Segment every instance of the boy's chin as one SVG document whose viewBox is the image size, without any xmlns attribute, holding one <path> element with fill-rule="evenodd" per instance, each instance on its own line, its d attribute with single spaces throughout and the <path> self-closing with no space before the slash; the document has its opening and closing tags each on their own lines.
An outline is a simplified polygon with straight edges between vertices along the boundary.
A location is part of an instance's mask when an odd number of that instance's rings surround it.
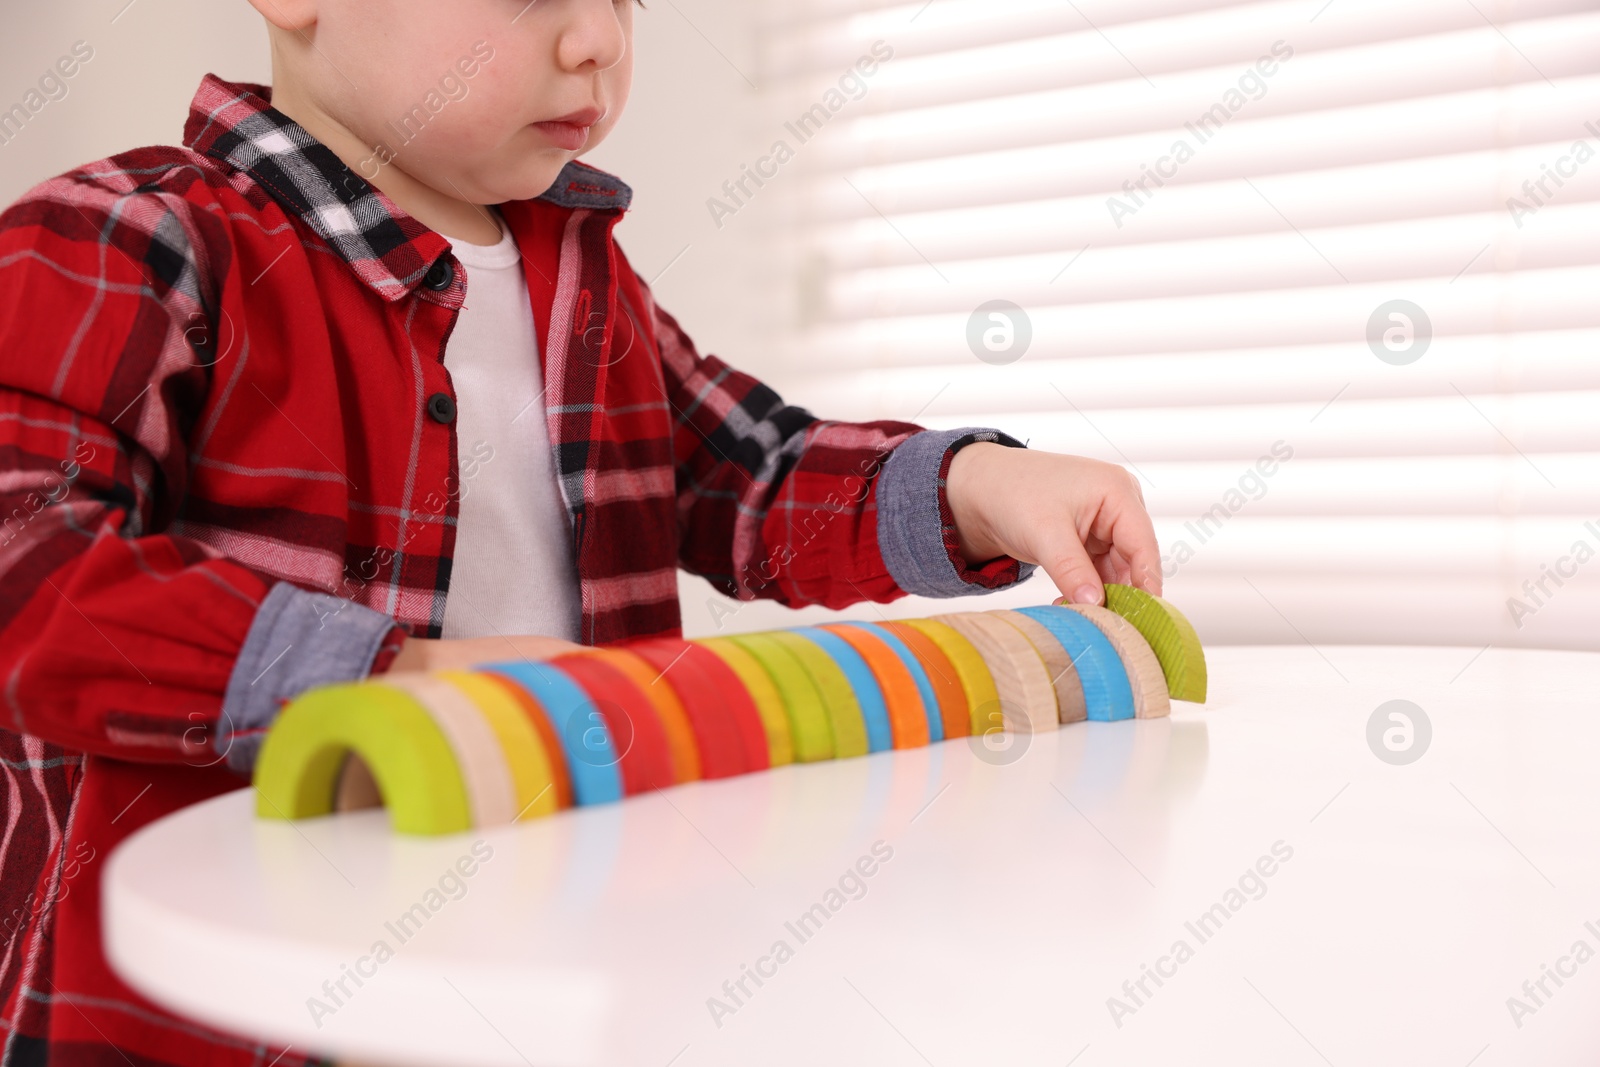
<svg viewBox="0 0 1600 1067">
<path fill-rule="evenodd" d="M 537 198 L 552 186 L 571 157 L 563 153 L 539 153 L 537 157 L 529 160 L 525 167 L 519 168 L 514 175 L 509 176 L 506 185 L 500 190 L 505 193 L 504 200 L 520 200 Z"/>
<path fill-rule="evenodd" d="M 491 163 L 477 167 L 473 184 L 483 189 L 486 195 L 485 203 L 500 203 L 537 198 L 553 185 L 573 155 L 564 152 L 544 150 L 521 152 L 511 156 L 501 153 Z M 448 182 L 441 182 L 443 192 L 459 194 L 458 190 L 466 184 L 458 181 L 454 187 Z"/>
</svg>

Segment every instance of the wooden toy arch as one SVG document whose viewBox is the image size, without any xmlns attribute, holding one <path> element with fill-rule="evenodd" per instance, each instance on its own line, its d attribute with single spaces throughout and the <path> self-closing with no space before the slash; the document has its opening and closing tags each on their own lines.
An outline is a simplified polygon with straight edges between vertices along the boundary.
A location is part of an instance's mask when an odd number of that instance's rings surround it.
<svg viewBox="0 0 1600 1067">
<path fill-rule="evenodd" d="M 429 713 L 406 693 L 384 686 L 354 683 L 319 687 L 302 695 L 285 708 L 261 745 L 255 778 L 257 816 L 268 818 L 297 819 L 332 813 L 339 774 L 348 755 L 357 754 L 371 772 L 397 833 L 440 834 L 471 829 L 473 821 L 466 788 L 455 753 Z"/>
<path fill-rule="evenodd" d="M 685 641 L 663 638 L 638 647 L 598 648 L 544 662 L 512 661 L 480 664 L 472 670 L 384 676 L 309 690 L 285 708 L 263 742 L 255 776 L 258 816 L 285 820 L 330 814 L 340 805 L 340 773 L 352 756 L 364 764 L 397 832 L 429 836 L 506 823 L 706 776 L 707 765 L 723 776 L 795 761 L 850 757 L 875 749 L 931 742 L 935 722 L 945 738 L 1055 726 L 1060 719 L 1111 720 L 1166 715 L 1172 699 L 1204 699 L 1206 675 L 1203 653 L 1191 625 L 1167 602 L 1134 589 L 1107 584 L 1107 608 L 1051 605 L 878 624 L 853 624 Z M 688 709 L 668 685 L 708 706 Z M 694 658 L 672 681 L 662 681 L 681 659 Z M 722 707 L 717 698 L 736 695 L 741 703 Z M 650 752 L 654 773 L 639 775 Z"/>
</svg>

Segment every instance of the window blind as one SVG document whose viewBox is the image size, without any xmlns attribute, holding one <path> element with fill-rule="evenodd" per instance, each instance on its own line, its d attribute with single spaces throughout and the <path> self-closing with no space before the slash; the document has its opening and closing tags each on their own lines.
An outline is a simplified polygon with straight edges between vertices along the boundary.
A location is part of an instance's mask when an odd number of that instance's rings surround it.
<svg viewBox="0 0 1600 1067">
<path fill-rule="evenodd" d="M 787 397 L 831 418 L 911 418 L 930 426 L 997 425 L 1038 447 L 1123 463 L 1139 476 L 1166 555 L 1167 591 L 1212 641 L 1599 646 L 1600 468 L 1600 5 L 1591 0 L 1299 0 L 1256 4 L 1192 0 L 768 0 L 760 35 L 762 105 L 774 148 L 723 189 L 728 210 L 758 195 L 781 205 L 763 244 L 794 321 L 766 375 Z M 1055 595 L 1043 574 L 1021 588 L 961 607 L 1041 602 Z M 787 620 L 741 607 L 738 628 Z M 927 603 L 896 602 L 890 615 L 929 610 Z"/>
</svg>

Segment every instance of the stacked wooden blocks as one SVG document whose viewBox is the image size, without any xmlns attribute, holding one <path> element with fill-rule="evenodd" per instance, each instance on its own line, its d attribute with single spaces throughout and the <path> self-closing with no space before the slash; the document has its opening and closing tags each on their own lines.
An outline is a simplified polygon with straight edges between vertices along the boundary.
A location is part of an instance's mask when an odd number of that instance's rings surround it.
<svg viewBox="0 0 1600 1067">
<path fill-rule="evenodd" d="M 1207 684 L 1203 652 L 1193 627 L 1169 602 L 1131 587 L 1107 583 L 1106 606 L 1054 605 L 880 623 L 844 622 L 797 629 L 692 640 L 654 639 L 572 653 L 546 661 L 487 662 L 470 671 L 394 674 L 307 691 L 285 708 L 263 742 L 255 777 L 258 816 L 293 819 L 331 813 L 354 761 L 369 776 L 399 833 L 440 834 L 540 817 L 570 806 L 601 803 L 687 781 L 727 777 L 789 763 L 841 758 L 997 731 L 1038 731 L 1067 723 L 1165 716 L 1173 699 L 1203 703 Z"/>
</svg>

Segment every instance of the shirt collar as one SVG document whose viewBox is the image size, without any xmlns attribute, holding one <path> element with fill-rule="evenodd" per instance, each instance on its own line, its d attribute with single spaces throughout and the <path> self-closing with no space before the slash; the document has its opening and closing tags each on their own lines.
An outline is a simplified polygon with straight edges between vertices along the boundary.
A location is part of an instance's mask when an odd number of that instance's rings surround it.
<svg viewBox="0 0 1600 1067">
<path fill-rule="evenodd" d="M 249 82 L 231 83 L 207 72 L 194 96 L 184 131 L 184 145 L 249 175 L 291 214 L 301 219 L 347 262 L 361 280 L 387 300 L 397 300 L 409 293 L 450 245 L 447 239 L 412 217 L 293 120 L 270 105 L 271 87 Z M 574 160 L 565 166 L 549 189 L 537 198 L 570 209 L 625 211 L 631 200 L 631 189 L 616 177 Z"/>
</svg>

